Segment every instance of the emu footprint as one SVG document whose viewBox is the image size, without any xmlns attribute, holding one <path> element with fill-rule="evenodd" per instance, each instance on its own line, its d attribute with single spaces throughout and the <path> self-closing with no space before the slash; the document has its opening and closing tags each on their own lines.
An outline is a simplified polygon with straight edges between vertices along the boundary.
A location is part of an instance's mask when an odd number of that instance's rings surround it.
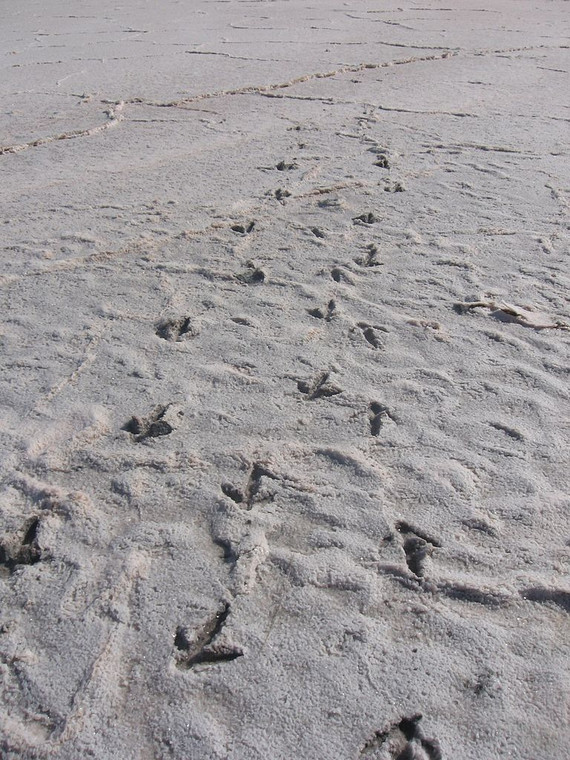
<svg viewBox="0 0 570 760">
<path fill-rule="evenodd" d="M 0 565 L 4 566 L 10 573 L 14 572 L 18 566 L 25 565 L 31 565 L 40 561 L 42 553 L 38 543 L 37 535 L 40 522 L 39 517 L 35 517 L 24 526 L 25 531 L 21 541 L 3 542 L 0 546 Z"/>
<path fill-rule="evenodd" d="M 156 334 L 165 340 L 172 342 L 178 342 L 184 339 L 197 336 L 199 331 L 192 323 L 190 317 L 178 317 L 180 318 L 167 319 L 163 320 L 156 325 Z"/>
<path fill-rule="evenodd" d="M 326 311 L 320 308 L 316 308 L 308 309 L 307 313 L 314 318 L 323 319 L 329 323 L 338 313 L 336 307 L 336 303 L 333 298 L 327 304 Z"/>
<path fill-rule="evenodd" d="M 298 168 L 297 164 L 293 162 L 288 163 L 282 160 L 274 167 L 279 171 L 289 171 Z"/>
<path fill-rule="evenodd" d="M 384 192 L 394 193 L 405 192 L 405 186 L 399 181 L 393 182 L 395 183 L 387 184 L 384 188 Z"/>
<path fill-rule="evenodd" d="M 309 400 L 313 400 L 323 397 L 329 397 L 340 394 L 344 391 L 333 383 L 329 382 L 330 373 L 325 371 L 320 373 L 310 381 L 297 381 L 297 387 L 300 392 L 306 395 Z"/>
<path fill-rule="evenodd" d="M 259 493 L 262 486 L 262 478 L 268 478 L 272 480 L 280 479 L 264 465 L 256 461 L 252 466 L 245 488 L 242 490 L 230 483 L 226 482 L 222 483 L 221 488 L 222 492 L 237 504 L 244 504 L 247 509 L 251 509 Z"/>
<path fill-rule="evenodd" d="M 390 169 L 390 165 L 388 157 L 388 152 L 386 149 L 375 146 L 369 149 L 370 152 L 376 155 L 376 159 L 374 165 L 380 168 L 386 169 Z"/>
<path fill-rule="evenodd" d="M 176 665 L 180 670 L 187 670 L 198 664 L 210 664 L 231 661 L 243 655 L 243 651 L 239 647 L 218 641 L 219 636 L 225 624 L 230 612 L 230 606 L 227 602 L 222 609 L 197 632 L 191 633 L 186 627 L 178 626 L 174 638 L 174 646 L 178 650 Z"/>
<path fill-rule="evenodd" d="M 290 197 L 291 193 L 287 190 L 286 189 L 278 188 L 274 193 L 275 199 L 283 203 L 285 198 Z"/>
<path fill-rule="evenodd" d="M 423 716 L 418 712 L 410 717 L 405 717 L 389 726 L 384 730 L 375 732 L 366 742 L 360 753 L 361 757 L 375 757 L 382 760 L 443 760 L 440 743 L 437 739 L 425 737 L 419 724 Z"/>
<path fill-rule="evenodd" d="M 333 280 L 338 283 L 345 282 L 350 285 L 354 285 L 354 282 L 347 271 L 341 267 L 333 267 L 330 273 Z"/>
<path fill-rule="evenodd" d="M 425 573 L 425 562 L 435 548 L 441 547 L 441 543 L 437 539 L 430 537 L 424 532 L 414 527 L 403 521 L 401 521 L 396 524 L 397 531 L 404 536 L 404 542 L 403 547 L 408 568 L 417 578 L 423 577 Z"/>
<path fill-rule="evenodd" d="M 370 226 L 380 220 L 371 212 L 367 212 L 357 216 L 352 219 L 353 224 L 360 225 Z"/>
<path fill-rule="evenodd" d="M 251 221 L 245 226 L 240 224 L 236 224 L 231 226 L 231 230 L 236 233 L 243 235 L 250 234 L 253 230 L 255 226 L 255 222 Z"/>
<path fill-rule="evenodd" d="M 255 266 L 252 262 L 248 262 L 247 269 L 243 272 L 235 275 L 236 279 L 245 284 L 260 284 L 264 282 L 266 277 L 265 272 L 261 269 Z"/>
<path fill-rule="evenodd" d="M 388 332 L 387 328 L 374 327 L 364 322 L 360 322 L 356 325 L 361 329 L 363 336 L 372 348 L 377 349 L 383 348 L 383 344 L 377 332 L 377 330 L 384 332 Z"/>
<path fill-rule="evenodd" d="M 366 246 L 366 252 L 363 257 L 359 257 L 354 260 L 357 264 L 365 268 L 372 267 L 382 266 L 384 264 L 378 258 L 378 254 L 379 252 L 377 246 L 374 244 L 370 244 Z"/>
<path fill-rule="evenodd" d="M 141 442 L 148 438 L 153 438 L 168 435 L 173 432 L 176 418 L 182 417 L 184 413 L 181 411 L 175 412 L 171 404 L 157 406 L 150 414 L 145 417 L 134 416 L 124 425 L 122 429 L 130 433 L 136 442 Z"/>
</svg>

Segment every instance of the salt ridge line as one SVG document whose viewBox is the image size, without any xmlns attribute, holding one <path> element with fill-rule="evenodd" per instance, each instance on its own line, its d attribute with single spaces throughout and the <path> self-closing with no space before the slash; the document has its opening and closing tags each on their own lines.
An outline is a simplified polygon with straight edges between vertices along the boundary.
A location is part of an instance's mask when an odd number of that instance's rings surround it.
<svg viewBox="0 0 570 760">
<path fill-rule="evenodd" d="M 203 93 L 176 101 L 149 101 L 142 98 L 134 98 L 117 102 L 105 100 L 100 101 L 110 107 L 107 112 L 108 120 L 105 124 L 89 129 L 77 130 L 43 138 L 39 138 L 25 143 L 6 146 L 0 146 L 0 155 L 17 153 L 28 149 L 61 140 L 65 140 L 91 136 L 107 130 L 125 119 L 122 113 L 125 104 L 134 105 L 139 104 L 156 107 L 181 107 L 202 100 L 228 96 L 254 93 L 266 93 L 285 88 L 314 79 L 329 78 L 338 74 L 359 72 L 368 69 L 376 69 L 411 63 L 446 59 L 457 54 L 448 50 L 445 54 L 422 57 L 414 57 L 382 63 L 366 63 L 346 66 L 327 72 L 320 72 L 305 75 L 280 83 L 256 86 L 252 85 L 240 88 Z"/>
<path fill-rule="evenodd" d="M 348 65 L 326 72 L 319 72 L 300 76 L 284 82 L 258 86 L 252 85 L 233 89 L 202 93 L 175 101 L 149 101 L 142 98 L 135 98 L 124 101 L 129 104 L 140 104 L 157 107 L 182 107 L 187 104 L 197 102 L 201 100 L 227 96 L 255 93 L 264 93 L 287 88 L 298 84 L 317 79 L 330 78 L 338 74 L 355 73 L 369 69 L 388 68 L 397 65 L 446 59 L 458 55 L 454 52 L 448 50 L 444 54 L 421 57 L 412 57 L 381 63 L 363 63 L 356 65 Z"/>
<path fill-rule="evenodd" d="M 380 63 L 364 63 L 344 66 L 334 70 L 304 75 L 285 82 L 256 86 L 248 86 L 240 88 L 203 93 L 176 101 L 161 102 L 157 101 L 148 101 L 142 98 L 134 98 L 117 102 L 103 100 L 101 102 L 110 106 L 107 112 L 109 121 L 104 124 L 90 129 L 75 131 L 33 140 L 25 143 L 8 146 L 0 146 L 0 155 L 19 152 L 53 142 L 95 135 L 109 129 L 125 119 L 121 112 L 125 104 L 140 104 L 156 107 L 179 107 L 205 99 L 244 94 L 263 94 L 286 88 L 315 79 L 328 78 L 345 73 L 355 73 L 368 69 L 377 69 L 412 63 L 442 60 L 460 55 L 460 51 L 448 49 L 440 55 L 416 56 Z M 533 50 L 536 46 L 475 51 L 474 55 L 496 54 L 508 52 L 517 52 Z M 474 116 L 467 113 L 449 113 L 454 116 Z M 566 46 L 554 46 L 554 48 L 566 48 Z M 191 53 L 202 51 L 185 51 Z M 537 46 L 541 48 L 549 46 Z"/>
<path fill-rule="evenodd" d="M 107 120 L 104 124 L 84 130 L 76 130 L 51 136 L 39 138 L 25 143 L 0 147 L 0 155 L 11 153 L 13 154 L 35 147 L 62 140 L 68 140 L 98 134 L 116 126 L 125 118 L 122 112 L 124 105 L 124 101 L 119 101 L 108 108 L 106 112 Z"/>
</svg>

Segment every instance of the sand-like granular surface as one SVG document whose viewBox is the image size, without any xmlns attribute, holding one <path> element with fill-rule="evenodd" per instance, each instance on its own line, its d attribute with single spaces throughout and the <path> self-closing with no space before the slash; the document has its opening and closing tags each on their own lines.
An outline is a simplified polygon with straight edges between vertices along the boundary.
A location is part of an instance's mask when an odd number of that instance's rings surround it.
<svg viewBox="0 0 570 760">
<path fill-rule="evenodd" d="M 1 251 L 0 498 L 0 756 L 9 760 L 503 760 L 565 760 L 569 755 L 569 417 L 570 273 L 568 269 L 570 4 L 563 0 L 397 1 L 255 0 L 25 2 L 2 3 L 0 89 Z"/>
</svg>

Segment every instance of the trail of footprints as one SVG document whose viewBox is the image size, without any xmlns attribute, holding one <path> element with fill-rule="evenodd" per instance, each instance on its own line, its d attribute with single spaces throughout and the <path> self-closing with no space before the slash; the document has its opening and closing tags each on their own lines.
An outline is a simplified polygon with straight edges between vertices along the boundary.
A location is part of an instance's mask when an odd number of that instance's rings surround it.
<svg viewBox="0 0 570 760">
<path fill-rule="evenodd" d="M 234 661 L 244 655 L 243 649 L 231 643 L 224 633 L 231 615 L 231 603 L 223 602 L 217 612 L 196 629 L 181 624 L 173 634 L 174 660 L 178 670 L 188 671 L 196 667 Z M 501 603 L 500 599 L 478 589 L 447 583 L 431 584 L 426 578 L 429 557 L 442 545 L 437 539 L 403 520 L 395 524 L 408 572 L 393 577 L 408 584 L 412 580 L 416 588 L 440 592 L 450 598 L 484 604 Z M 373 734 L 365 743 L 360 753 L 363 758 L 382 751 L 382 757 L 398 760 L 442 760 L 440 744 L 436 739 L 426 737 L 421 729 L 421 713 L 406 717 Z M 41 560 L 42 552 L 38 543 L 39 517 L 33 517 L 23 528 L 20 535 L 0 544 L 0 565 L 11 574 L 22 565 L 32 565 Z M 145 416 L 134 415 L 123 427 L 136 444 L 170 435 L 183 412 L 170 405 L 158 405 Z M 261 462 L 253 462 L 243 486 L 228 482 L 221 483 L 222 494 L 247 511 L 271 497 L 262 493 L 264 480 L 275 481 L 280 478 Z M 334 397 L 344 391 L 331 380 L 329 371 L 322 371 L 310 379 L 297 380 L 297 390 L 308 401 Z M 182 316 L 161 321 L 155 327 L 156 335 L 165 341 L 176 343 L 196 337 L 199 332 L 190 316 Z M 560 590 L 535 587 L 520 591 L 522 598 L 541 603 L 553 603 L 570 613 L 570 594 Z M 386 423 L 395 420 L 389 408 L 375 400 L 368 405 L 368 421 L 370 436 L 378 437 Z M 381 350 L 384 344 L 379 334 L 388 330 L 359 321 L 356 326 L 370 349 Z M 364 270 L 375 270 L 383 265 L 377 246 L 371 242 L 354 262 Z M 263 270 L 248 262 L 244 270 L 235 275 L 236 280 L 246 285 L 262 284 L 267 278 Z M 309 316 L 330 323 L 338 314 L 337 303 L 332 297 L 325 306 L 307 309 Z M 356 226 L 370 227 L 379 221 L 374 212 L 368 211 L 353 217 L 352 222 Z M 354 285 L 347 269 L 336 265 L 331 271 L 333 282 Z M 390 170 L 390 162 L 384 149 L 370 148 L 375 155 L 374 165 L 381 169 Z M 230 228 L 235 235 L 249 236 L 255 230 L 255 220 L 243 224 L 235 223 Z M 226 561 L 236 563 L 237 557 L 229 541 L 215 537 L 215 541 L 223 550 Z M 298 168 L 295 162 L 281 161 L 271 169 L 284 173 Z M 291 192 L 278 187 L 271 195 L 283 204 Z M 383 188 L 391 193 L 404 191 L 402 183 L 396 182 Z M 325 232 L 313 226 L 310 231 L 319 241 L 326 238 Z M 246 324 L 247 320 L 235 318 L 235 322 Z"/>
<path fill-rule="evenodd" d="M 192 629 L 180 624 L 173 635 L 175 666 L 182 671 L 189 671 L 196 667 L 234 661 L 244 655 L 243 650 L 230 642 L 225 634 L 232 610 L 230 602 L 222 602 L 218 610 L 199 627 Z M 500 594 L 492 594 L 477 588 L 444 582 L 435 584 L 426 579 L 429 559 L 442 545 L 437 539 L 407 522 L 400 519 L 395 525 L 409 574 L 400 576 L 402 581 L 413 581 L 416 588 L 441 593 L 451 599 L 494 606 L 505 602 Z M 360 752 L 361 757 L 380 756 L 394 760 L 442 760 L 442 751 L 438 739 L 426 737 L 421 728 L 422 715 L 418 713 L 397 720 L 367 739 Z M 25 523 L 19 533 L 0 543 L 0 566 L 10 575 L 23 566 L 36 564 L 43 558 L 38 539 L 40 517 L 34 516 Z M 157 406 L 145 416 L 133 415 L 123 427 L 137 444 L 171 435 L 183 413 L 169 404 Z M 261 462 L 253 462 L 243 487 L 225 481 L 221 485 L 221 492 L 233 502 L 248 511 L 269 498 L 261 494 L 264 480 L 279 480 L 278 476 Z M 194 338 L 200 333 L 190 316 L 182 316 L 160 321 L 155 328 L 156 336 L 168 342 L 177 343 Z M 343 389 L 331 381 L 330 372 L 322 371 L 309 380 L 297 380 L 297 389 L 308 402 L 343 394 Z M 523 599 L 543 604 L 552 603 L 566 612 L 570 612 L 570 592 L 538 586 L 518 591 Z M 375 400 L 368 405 L 368 420 L 370 435 L 375 438 L 379 436 L 386 423 L 395 420 L 389 408 Z M 370 349 L 381 350 L 384 346 L 379 333 L 388 332 L 385 328 L 359 321 L 356 325 Z M 366 246 L 364 254 L 353 260 L 362 270 L 375 270 L 383 266 L 377 246 L 371 243 Z M 243 271 L 236 274 L 235 279 L 246 286 L 264 283 L 267 274 L 249 261 Z M 339 313 L 335 299 L 331 298 L 325 306 L 307 309 L 309 316 L 330 323 Z M 372 211 L 366 211 L 352 218 L 353 225 L 370 228 L 380 220 Z M 331 278 L 338 284 L 354 285 L 349 271 L 340 265 L 331 269 Z M 389 170 L 391 166 L 386 149 L 369 148 L 375 156 L 374 165 L 380 169 Z M 234 234 L 244 237 L 254 233 L 256 221 L 233 224 L 230 228 Z M 214 539 L 223 548 L 226 561 L 236 562 L 236 557 L 229 542 L 222 539 Z M 273 167 L 266 167 L 282 173 L 299 168 L 296 163 L 282 160 Z M 277 188 L 271 195 L 282 204 L 291 194 L 287 189 Z M 385 192 L 400 193 L 405 189 L 401 181 L 385 184 Z M 327 237 L 319 227 L 313 227 L 309 230 L 319 241 Z M 246 324 L 246 320 L 235 318 L 235 322 Z"/>
<path fill-rule="evenodd" d="M 244 654 L 240 649 L 223 643 L 220 636 L 230 613 L 230 604 L 226 604 L 198 630 L 190 631 L 187 627 L 179 626 L 174 635 L 177 668 L 187 671 L 197 665 L 235 660 Z M 169 405 L 159 405 L 145 416 L 133 416 L 123 427 L 137 443 L 171 434 L 175 427 Z M 259 497 L 263 479 L 278 480 L 277 476 L 262 463 L 254 461 L 243 488 L 227 481 L 221 484 L 222 493 L 245 510 L 250 510 Z M 332 397 L 344 391 L 331 380 L 329 371 L 322 371 L 309 380 L 297 380 L 297 390 L 309 401 Z M 160 321 L 156 328 L 156 334 L 167 342 L 179 342 L 197 336 L 199 332 L 189 315 Z M 386 420 L 393 418 L 386 406 L 372 401 L 369 406 L 370 435 L 378 436 Z M 408 567 L 421 576 L 422 547 L 416 546 L 413 551 L 409 548 L 413 542 L 426 544 L 423 538 L 417 536 L 406 539 L 405 547 Z M 245 285 L 262 284 L 267 276 L 262 270 L 249 261 L 245 269 L 234 278 Z M 8 564 L 22 561 L 23 556 L 40 559 L 39 549 L 33 548 L 33 538 L 28 530 L 19 553 L 5 557 Z M 337 303 L 331 298 L 324 308 L 317 307 L 306 310 L 311 317 L 330 323 L 338 314 Z M 385 329 L 360 322 L 357 326 L 368 344 L 375 350 L 383 347 L 377 332 Z M 363 257 L 354 260 L 364 269 L 382 266 L 375 244 L 368 244 Z M 371 226 L 379 220 L 373 212 L 365 212 L 353 218 L 354 225 Z M 230 228 L 233 233 L 245 237 L 255 230 L 255 220 L 243 224 L 235 223 Z M 354 283 L 345 268 L 333 267 L 331 277 L 336 282 Z M 237 558 L 229 542 L 218 538 L 226 560 L 235 563 Z M 375 165 L 384 169 L 390 168 L 385 150 L 378 150 Z M 281 172 L 291 171 L 299 167 L 295 162 L 281 161 L 273 168 Z M 277 188 L 272 195 L 282 204 L 291 194 L 287 189 Z M 318 240 L 326 239 L 325 233 L 316 226 L 309 229 Z M 243 324 L 247 320 L 233 320 Z"/>
</svg>

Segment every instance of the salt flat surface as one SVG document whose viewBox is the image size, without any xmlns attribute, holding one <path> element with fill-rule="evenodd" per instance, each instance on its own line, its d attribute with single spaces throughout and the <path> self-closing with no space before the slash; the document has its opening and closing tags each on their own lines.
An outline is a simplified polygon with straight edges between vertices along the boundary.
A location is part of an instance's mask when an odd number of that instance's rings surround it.
<svg viewBox="0 0 570 760">
<path fill-rule="evenodd" d="M 6 758 L 189 759 L 563 760 L 568 757 L 570 595 L 568 530 L 570 281 L 568 265 L 570 5 L 562 0 L 378 2 L 197 0 L 193 2 L 7 2 L 2 7 L 0 96 L 2 362 L 0 379 L 2 480 L 0 546 L 1 756 Z"/>
</svg>

